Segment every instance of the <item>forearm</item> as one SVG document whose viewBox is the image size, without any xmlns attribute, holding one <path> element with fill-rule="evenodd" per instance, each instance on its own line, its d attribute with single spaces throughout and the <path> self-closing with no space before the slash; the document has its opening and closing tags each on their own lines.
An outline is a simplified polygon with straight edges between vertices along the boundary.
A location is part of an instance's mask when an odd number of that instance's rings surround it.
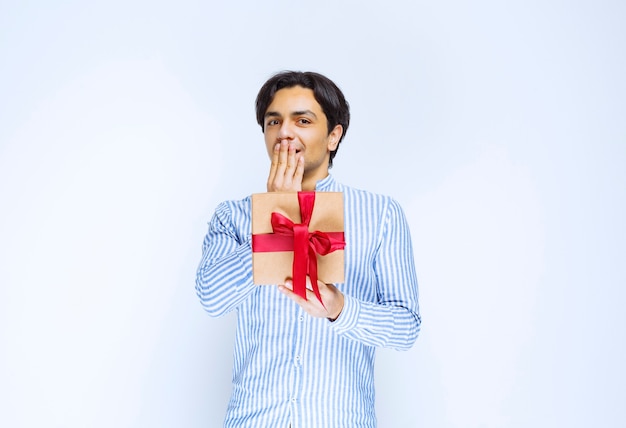
<svg viewBox="0 0 626 428">
<path fill-rule="evenodd" d="M 206 251 L 203 258 L 197 271 L 196 284 L 196 292 L 204 309 L 212 316 L 221 316 L 236 308 L 255 288 L 252 279 L 252 256 L 250 243 L 246 242 L 227 254 L 215 259 L 210 259 Z"/>
<path fill-rule="evenodd" d="M 370 346 L 385 347 L 400 350 L 405 350 L 411 347 L 419 334 L 421 323 L 418 299 L 418 286 L 410 235 L 404 214 L 397 201 L 389 200 L 384 216 L 382 233 L 376 254 L 369 274 L 354 275 L 347 281 L 357 281 L 357 283 L 348 282 L 343 288 L 353 291 L 344 294 L 344 306 L 338 318 L 332 323 L 332 327 L 338 334 Z"/>
<path fill-rule="evenodd" d="M 410 348 L 417 338 L 420 330 L 421 320 L 418 310 L 404 306 L 366 302 L 344 295 L 344 307 L 339 317 L 331 325 L 335 332 L 340 335 L 362 343 L 369 346 L 392 348 L 398 350 L 406 350 Z"/>
</svg>

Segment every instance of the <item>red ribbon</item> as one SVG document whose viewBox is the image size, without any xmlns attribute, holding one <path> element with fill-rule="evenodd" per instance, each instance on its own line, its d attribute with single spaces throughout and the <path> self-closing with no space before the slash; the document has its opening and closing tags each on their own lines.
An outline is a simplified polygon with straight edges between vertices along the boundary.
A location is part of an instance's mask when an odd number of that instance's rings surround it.
<svg viewBox="0 0 626 428">
<path fill-rule="evenodd" d="M 274 234 L 260 234 L 252 236 L 253 252 L 294 251 L 293 266 L 293 292 L 306 300 L 306 275 L 310 276 L 313 291 L 320 302 L 323 304 L 317 283 L 317 258 L 316 254 L 325 255 L 337 250 L 345 249 L 344 232 L 323 232 L 319 231 L 309 232 L 309 226 L 315 201 L 315 192 L 298 192 L 298 197 L 301 216 L 301 224 L 295 224 L 289 218 L 273 211 L 270 218 Z"/>
</svg>

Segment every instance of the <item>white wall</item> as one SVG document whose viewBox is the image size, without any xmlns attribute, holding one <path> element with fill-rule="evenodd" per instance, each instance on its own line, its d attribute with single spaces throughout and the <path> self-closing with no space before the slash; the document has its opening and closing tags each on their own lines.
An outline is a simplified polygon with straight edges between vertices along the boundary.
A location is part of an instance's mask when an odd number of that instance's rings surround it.
<svg viewBox="0 0 626 428">
<path fill-rule="evenodd" d="M 194 276 L 206 223 L 218 201 L 264 190 L 267 159 L 252 107 L 257 90 L 267 77 L 282 69 L 311 69 L 328 75 L 342 87 L 352 107 L 353 120 L 331 172 L 344 183 L 395 196 L 403 205 L 413 231 L 424 331 L 410 352 L 380 351 L 377 366 L 377 403 L 380 427 L 620 427 L 626 425 L 625 315 L 626 205 L 626 78 L 626 6 L 616 1 L 411 2 L 235 2 L 219 4 L 183 0 L 175 5 L 145 1 L 71 2 L 14 2 L 0 7 L 0 427 L 218 427 L 229 395 L 234 316 L 214 320 L 204 314 L 194 294 Z"/>
</svg>

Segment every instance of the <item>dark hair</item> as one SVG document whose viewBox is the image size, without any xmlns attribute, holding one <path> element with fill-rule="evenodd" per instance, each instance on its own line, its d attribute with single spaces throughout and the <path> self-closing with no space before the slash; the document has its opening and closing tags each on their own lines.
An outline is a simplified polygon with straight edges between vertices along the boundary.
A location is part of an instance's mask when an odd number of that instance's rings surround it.
<svg viewBox="0 0 626 428">
<path fill-rule="evenodd" d="M 326 117 L 328 130 L 329 134 L 338 124 L 342 126 L 343 131 L 335 150 L 330 153 L 329 167 L 332 167 L 333 159 L 348 128 L 350 119 L 349 105 L 341 91 L 336 84 L 326 77 L 318 73 L 313 72 L 283 71 L 272 76 L 261 88 L 256 99 L 256 115 L 258 123 L 264 132 L 264 116 L 277 91 L 284 88 L 288 88 L 299 86 L 313 90 L 315 100 L 319 103 Z"/>
</svg>

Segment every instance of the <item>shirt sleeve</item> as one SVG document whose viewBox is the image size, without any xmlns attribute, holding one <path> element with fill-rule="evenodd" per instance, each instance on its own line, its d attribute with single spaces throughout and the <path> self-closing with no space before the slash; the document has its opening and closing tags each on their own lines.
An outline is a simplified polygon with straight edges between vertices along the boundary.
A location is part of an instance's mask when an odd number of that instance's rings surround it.
<svg viewBox="0 0 626 428">
<path fill-rule="evenodd" d="M 227 203 L 222 203 L 217 209 L 209 224 L 208 232 L 204 239 L 202 253 L 202 258 L 197 271 L 196 282 L 196 291 L 202 305 L 209 315 L 217 317 L 230 312 L 246 299 L 255 288 L 252 278 L 252 256 L 250 235 L 240 237 L 234 224 L 232 211 Z"/>
<path fill-rule="evenodd" d="M 385 347 L 401 350 L 407 350 L 413 345 L 420 331 L 421 323 L 418 301 L 418 289 L 411 238 L 407 222 L 402 209 L 396 201 L 391 200 L 386 211 L 380 247 L 374 260 L 374 268 L 376 275 L 377 302 L 366 302 L 344 294 L 344 308 L 336 321 L 330 323 L 331 327 L 338 334 L 370 346 Z"/>
</svg>

